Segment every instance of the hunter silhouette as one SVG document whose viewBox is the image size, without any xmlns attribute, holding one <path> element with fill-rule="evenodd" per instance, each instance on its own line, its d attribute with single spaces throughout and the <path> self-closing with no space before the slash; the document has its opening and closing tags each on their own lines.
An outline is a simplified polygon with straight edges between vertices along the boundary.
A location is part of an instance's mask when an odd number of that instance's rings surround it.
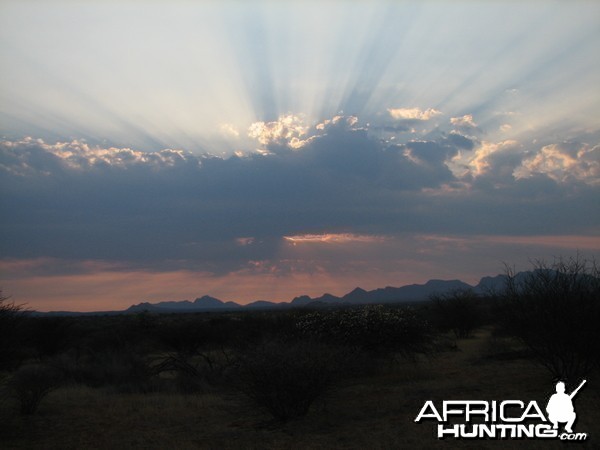
<svg viewBox="0 0 600 450">
<path fill-rule="evenodd" d="M 556 393 L 551 396 L 547 405 L 546 410 L 548 413 L 549 420 L 553 423 L 553 429 L 558 429 L 558 422 L 565 423 L 566 421 L 565 431 L 572 434 L 572 427 L 575 421 L 576 417 L 572 401 L 573 398 L 584 384 L 586 380 L 583 381 L 570 395 L 565 393 L 565 386 L 564 382 L 558 382 L 556 385 Z"/>
</svg>

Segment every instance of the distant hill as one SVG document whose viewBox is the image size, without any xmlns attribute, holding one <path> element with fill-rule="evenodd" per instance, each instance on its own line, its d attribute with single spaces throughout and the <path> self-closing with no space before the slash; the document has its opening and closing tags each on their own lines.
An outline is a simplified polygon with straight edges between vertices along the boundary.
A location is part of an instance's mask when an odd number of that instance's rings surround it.
<svg viewBox="0 0 600 450">
<path fill-rule="evenodd" d="M 241 307 L 241 305 L 234 302 L 224 302 L 216 298 L 206 295 L 196 299 L 192 302 L 187 300 L 177 301 L 165 301 L 152 304 L 153 303 L 144 302 L 131 306 L 123 312 L 129 313 L 144 312 L 161 312 L 165 313 L 203 311 L 226 310 L 236 309 Z"/>
<path fill-rule="evenodd" d="M 447 281 L 441 280 L 431 280 L 426 283 L 421 285 L 415 284 L 405 286 L 397 288 L 393 287 L 380 288 L 366 293 L 364 300 L 354 301 L 354 303 L 362 303 L 366 301 L 368 303 L 392 303 L 414 301 L 427 300 L 432 294 L 442 294 L 453 290 L 462 289 L 473 289 L 473 286 L 458 280 L 451 280 Z"/>
<path fill-rule="evenodd" d="M 444 280 L 431 280 L 422 285 L 416 284 L 409 285 L 397 288 L 393 287 L 380 288 L 371 291 L 367 291 L 359 287 L 340 298 L 330 294 L 325 294 L 316 298 L 311 298 L 307 296 L 296 297 L 290 304 L 294 306 L 304 306 L 316 302 L 327 304 L 349 304 L 353 305 L 368 304 L 395 303 L 408 302 L 426 300 L 433 294 L 441 294 L 452 290 L 461 289 L 474 289 L 474 287 L 468 284 L 458 280 L 442 281 Z"/>
<path fill-rule="evenodd" d="M 421 301 L 428 300 L 433 294 L 440 294 L 459 289 L 471 289 L 478 293 L 485 294 L 499 289 L 504 285 L 505 279 L 504 274 L 493 277 L 483 277 L 478 285 L 472 286 L 459 280 L 430 280 L 424 284 L 413 284 L 400 287 L 388 287 L 367 291 L 358 287 L 341 297 L 326 293 L 318 297 L 312 298 L 306 295 L 296 297 L 289 302 L 272 302 L 261 300 L 253 302 L 243 306 L 234 302 L 225 302 L 209 296 L 205 296 L 197 299 L 193 302 L 187 301 L 173 302 L 169 301 L 152 304 L 145 302 L 130 307 L 124 312 L 138 312 L 142 311 L 155 312 L 184 312 L 241 309 L 281 309 L 295 307 L 338 305 L 386 304 Z"/>
<path fill-rule="evenodd" d="M 498 275 L 493 277 L 489 276 L 487 277 L 483 277 L 478 284 L 475 289 L 477 293 L 483 294 L 487 294 L 495 292 L 499 292 L 505 285 L 506 281 L 506 275 Z"/>
<path fill-rule="evenodd" d="M 430 280 L 423 284 L 413 284 L 400 287 L 388 287 L 367 291 L 359 287 L 340 297 L 328 293 L 312 298 L 306 295 L 299 296 L 288 302 L 273 302 L 260 300 L 244 305 L 231 301 L 225 302 L 219 299 L 205 295 L 194 300 L 166 301 L 155 303 L 143 302 L 131 306 L 123 311 L 111 311 L 90 313 L 62 312 L 36 313 L 36 315 L 82 315 L 115 314 L 147 312 L 156 313 L 173 313 L 218 311 L 280 309 L 306 307 L 325 307 L 337 305 L 388 304 L 422 301 L 428 300 L 433 294 L 442 294 L 454 290 L 471 289 L 476 293 L 484 295 L 501 290 L 507 280 L 505 275 L 483 277 L 477 285 L 473 286 L 459 280 Z M 527 272 L 517 274 L 517 279 L 524 277 Z"/>
</svg>

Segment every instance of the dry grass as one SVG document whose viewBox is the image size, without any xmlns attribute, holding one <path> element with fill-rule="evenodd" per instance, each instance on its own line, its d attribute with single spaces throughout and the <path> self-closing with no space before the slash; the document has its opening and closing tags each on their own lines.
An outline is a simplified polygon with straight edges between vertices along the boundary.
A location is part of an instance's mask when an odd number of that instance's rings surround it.
<svg viewBox="0 0 600 450">
<path fill-rule="evenodd" d="M 458 341 L 458 351 L 448 351 L 417 363 L 405 362 L 392 366 L 375 376 L 354 379 L 346 383 L 327 398 L 316 403 L 306 417 L 283 425 L 274 423 L 269 416 L 256 410 L 240 396 L 219 392 L 212 392 L 190 395 L 154 393 L 150 394 L 119 394 L 105 390 L 76 387 L 65 387 L 50 394 L 35 417 L 21 417 L 13 414 L 15 405 L 5 399 L 0 414 L 0 447 L 10 449 L 112 449 L 117 448 L 148 449 L 239 449 L 321 449 L 344 448 L 352 449 L 433 448 L 563 448 L 566 443 L 528 440 L 476 441 L 436 440 L 435 424 L 413 422 L 425 400 L 464 399 L 502 400 L 507 399 L 535 400 L 542 406 L 552 392 L 553 381 L 545 371 L 528 359 L 509 358 L 512 342 L 495 343 L 489 329 L 481 329 L 472 338 Z M 588 432 L 591 436 L 580 448 L 596 448 L 600 435 L 596 436 L 594 430 L 600 419 L 598 379 L 589 379 L 587 385 L 577 398 L 576 407 L 580 417 L 575 430 Z M 494 352 L 494 347 L 501 347 L 502 358 Z"/>
</svg>

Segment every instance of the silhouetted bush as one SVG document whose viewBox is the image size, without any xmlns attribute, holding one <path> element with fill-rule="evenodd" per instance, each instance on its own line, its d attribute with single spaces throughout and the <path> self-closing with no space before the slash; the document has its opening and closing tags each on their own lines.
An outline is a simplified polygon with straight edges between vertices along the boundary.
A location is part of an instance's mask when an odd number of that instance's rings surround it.
<svg viewBox="0 0 600 450">
<path fill-rule="evenodd" d="M 600 280 L 598 268 L 595 263 L 590 264 L 577 258 L 566 260 L 560 259 L 550 265 L 539 261 L 534 264 L 534 270 L 523 274 L 516 274 L 508 268 L 506 275 L 506 287 L 500 298 L 499 311 L 505 329 L 520 339 L 555 377 L 566 380 L 576 380 L 587 375 L 592 370 L 600 365 Z"/>
<path fill-rule="evenodd" d="M 83 329 L 79 338 L 82 343 L 82 350 L 85 352 L 93 352 L 93 353 L 118 351 L 124 348 L 134 349 L 138 352 L 145 352 L 150 351 L 153 345 L 143 333 L 138 325 L 139 321 L 133 316 L 110 316 L 106 317 L 96 317 L 88 318 L 79 326 Z"/>
<path fill-rule="evenodd" d="M 9 386 L 16 396 L 20 404 L 20 412 L 25 415 L 34 414 L 37 410 L 42 399 L 50 392 L 60 386 L 62 378 L 60 373 L 54 368 L 44 365 L 27 365 L 21 367 L 14 373 L 9 382 Z"/>
<path fill-rule="evenodd" d="M 413 308 L 392 308 L 381 305 L 370 305 L 364 307 L 309 313 L 298 320 L 296 327 L 306 336 L 326 342 L 354 347 L 376 356 L 386 356 L 397 353 L 410 358 L 417 353 L 427 353 L 431 352 L 432 336 L 429 324 L 417 315 Z"/>
<path fill-rule="evenodd" d="M 436 314 L 436 321 L 439 328 L 444 331 L 451 330 L 457 338 L 466 338 L 470 337 L 473 331 L 482 324 L 483 315 L 482 310 L 479 304 L 480 300 L 472 290 L 468 289 L 460 289 L 443 294 L 438 294 L 431 296 Z"/>
<path fill-rule="evenodd" d="M 164 349 L 183 358 L 187 358 L 197 353 L 206 341 L 206 334 L 199 320 L 184 318 L 177 321 L 169 321 L 159 326 L 154 333 L 159 342 Z"/>
<path fill-rule="evenodd" d="M 157 374 L 169 371 L 177 373 L 176 380 L 179 387 L 186 392 L 201 389 L 206 383 L 213 384 L 222 383 L 225 372 L 233 363 L 231 350 L 229 346 L 231 321 L 227 319 L 214 318 L 210 319 L 194 318 L 176 322 L 172 321 L 163 324 L 155 330 L 155 335 L 166 354 L 153 363 L 153 372 Z"/>
<path fill-rule="evenodd" d="M 506 329 L 495 327 L 487 338 L 484 345 L 481 350 L 481 359 L 486 360 L 507 361 L 519 359 L 526 359 L 531 360 L 534 356 L 530 349 L 524 346 L 522 342 L 514 336 L 506 333 Z"/>
<path fill-rule="evenodd" d="M 235 383 L 248 397 L 278 420 L 285 421 L 306 415 L 312 403 L 330 390 L 343 374 L 350 355 L 349 350 L 313 341 L 293 342 L 272 341 L 258 346 L 242 355 L 238 361 Z"/>
<path fill-rule="evenodd" d="M 5 369 L 12 369 L 19 365 L 25 354 L 23 343 L 21 328 L 25 318 L 25 309 L 24 305 L 15 304 L 10 298 L 2 295 L 2 291 L 0 289 L 0 370 Z"/>
<path fill-rule="evenodd" d="M 76 381 L 92 387 L 113 386 L 118 392 L 147 392 L 153 389 L 152 379 L 153 373 L 144 356 L 129 348 L 124 348 L 118 351 L 105 351 L 89 355 L 79 361 L 71 375 Z"/>
<path fill-rule="evenodd" d="M 228 333 L 230 337 L 229 341 L 232 347 L 240 349 L 250 347 L 262 342 L 270 340 L 283 339 L 287 340 L 299 337 L 295 326 L 298 316 L 303 314 L 296 311 L 278 311 L 268 310 L 266 311 L 245 311 L 237 316 L 236 320 L 231 322 L 233 326 Z"/>
<path fill-rule="evenodd" d="M 201 376 L 182 371 L 177 371 L 174 377 L 169 384 L 176 392 L 183 394 L 191 394 L 208 391 L 208 387 L 206 382 Z"/>
<path fill-rule="evenodd" d="M 36 317 L 29 320 L 27 328 L 28 342 L 34 349 L 37 357 L 41 360 L 53 357 L 66 350 L 72 345 L 76 344 L 78 337 L 76 335 L 75 322 L 72 318 L 64 317 Z"/>
</svg>

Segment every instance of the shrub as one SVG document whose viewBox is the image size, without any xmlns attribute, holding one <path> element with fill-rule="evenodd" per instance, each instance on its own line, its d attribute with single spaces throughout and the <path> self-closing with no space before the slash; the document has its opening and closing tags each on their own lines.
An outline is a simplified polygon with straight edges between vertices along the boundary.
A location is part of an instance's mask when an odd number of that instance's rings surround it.
<svg viewBox="0 0 600 450">
<path fill-rule="evenodd" d="M 152 381 L 152 372 L 144 357 L 130 348 L 124 348 L 120 350 L 106 351 L 91 354 L 81 359 L 69 372 L 70 377 L 75 381 L 94 387 L 111 386 L 120 392 L 147 392 L 153 388 Z"/>
<path fill-rule="evenodd" d="M 216 319 L 200 320 L 195 318 L 174 322 L 168 322 L 155 329 L 155 335 L 162 347 L 167 353 L 158 358 L 153 367 L 154 373 L 159 374 L 167 371 L 176 372 L 177 385 L 185 392 L 197 390 L 208 384 L 215 384 L 222 383 L 226 372 L 233 363 L 233 357 L 231 349 L 227 347 L 230 337 L 228 332 L 234 327 L 233 321 L 226 319 Z"/>
<path fill-rule="evenodd" d="M 178 355 L 181 359 L 186 359 L 196 354 L 206 341 L 206 334 L 204 328 L 199 320 L 192 320 L 188 318 L 183 318 L 179 321 L 170 321 L 160 325 L 154 333 L 162 347 L 171 353 Z"/>
<path fill-rule="evenodd" d="M 278 420 L 285 421 L 306 415 L 312 403 L 330 390 L 343 373 L 345 365 L 349 358 L 349 352 L 345 349 L 313 341 L 288 343 L 280 341 L 272 341 L 260 345 L 242 355 L 238 362 L 236 377 L 238 387 L 251 399 Z"/>
<path fill-rule="evenodd" d="M 74 322 L 72 318 L 62 317 L 36 317 L 29 320 L 27 332 L 30 343 L 35 350 L 37 357 L 41 360 L 53 357 L 68 349 L 71 345 L 78 337 L 75 333 Z"/>
<path fill-rule="evenodd" d="M 155 332 L 155 336 L 161 345 L 161 347 L 167 351 L 166 355 L 161 357 L 152 367 L 153 372 L 157 374 L 167 371 L 174 371 L 178 374 L 177 379 L 186 381 L 182 385 L 194 385 L 193 379 L 200 379 L 200 373 L 193 358 L 199 353 L 201 347 L 205 341 L 205 337 L 202 329 L 197 321 L 184 320 L 180 322 L 168 322 L 160 326 Z"/>
<path fill-rule="evenodd" d="M 21 336 L 21 326 L 25 317 L 25 309 L 24 305 L 18 305 L 11 301 L 9 297 L 4 296 L 0 289 L 0 370 L 5 369 L 11 369 L 19 365 L 25 353 Z"/>
<path fill-rule="evenodd" d="M 500 311 L 503 327 L 522 341 L 545 367 L 557 378 L 568 380 L 575 380 L 585 376 L 592 370 L 600 365 L 600 280 L 598 268 L 595 263 L 590 264 L 578 258 L 566 260 L 560 259 L 551 265 L 539 261 L 534 264 L 534 270 L 523 274 L 516 274 L 507 268 L 505 289 L 500 298 Z"/>
<path fill-rule="evenodd" d="M 482 321 L 482 314 L 477 295 L 471 289 L 458 289 L 445 294 L 436 294 L 431 297 L 436 312 L 438 325 L 441 330 L 451 330 L 457 338 L 466 338 L 470 337 L 474 329 L 481 325 Z"/>
<path fill-rule="evenodd" d="M 428 323 L 420 318 L 412 308 L 392 308 L 381 305 L 370 305 L 362 307 L 349 309 L 310 313 L 298 320 L 296 326 L 303 335 L 325 342 L 350 346 L 377 356 L 384 356 L 394 353 L 399 353 L 405 356 L 413 356 L 417 353 L 428 353 L 431 349 L 432 337 Z"/>
<path fill-rule="evenodd" d="M 15 394 L 20 404 L 20 412 L 25 415 L 34 414 L 37 410 L 42 399 L 50 392 L 60 386 L 61 380 L 62 379 L 59 372 L 53 368 L 43 365 L 27 365 L 19 368 L 9 381 L 9 386 Z"/>
</svg>

